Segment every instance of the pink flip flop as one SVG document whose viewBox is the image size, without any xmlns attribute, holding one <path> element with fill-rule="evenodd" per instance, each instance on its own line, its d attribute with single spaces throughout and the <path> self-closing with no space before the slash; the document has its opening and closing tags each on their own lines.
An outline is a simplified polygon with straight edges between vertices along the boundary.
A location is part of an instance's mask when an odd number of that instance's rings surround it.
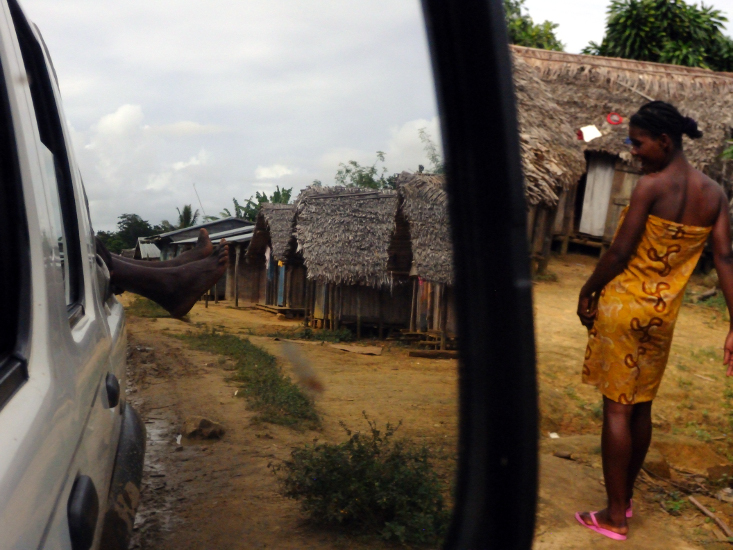
<svg viewBox="0 0 733 550">
<path fill-rule="evenodd" d="M 596 532 L 602 535 L 614 540 L 623 541 L 627 539 L 627 536 L 622 534 L 617 533 L 604 528 L 600 527 L 596 519 L 595 515 L 597 511 L 589 512 L 589 513 L 594 525 L 589 525 L 581 518 L 580 512 L 576 512 L 575 517 L 578 522 L 583 526 Z"/>
<path fill-rule="evenodd" d="M 629 501 L 629 505 L 626 511 L 625 515 L 627 519 L 633 517 L 633 508 L 632 510 L 633 505 L 633 501 L 631 498 Z"/>
</svg>

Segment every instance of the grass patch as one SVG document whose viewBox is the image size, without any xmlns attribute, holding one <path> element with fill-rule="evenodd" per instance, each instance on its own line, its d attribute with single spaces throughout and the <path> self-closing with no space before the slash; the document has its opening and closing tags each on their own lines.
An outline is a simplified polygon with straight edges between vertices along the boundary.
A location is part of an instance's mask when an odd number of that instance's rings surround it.
<svg viewBox="0 0 733 550">
<path fill-rule="evenodd" d="M 197 333 L 189 332 L 175 336 L 194 349 L 207 351 L 231 358 L 235 364 L 235 379 L 243 383 L 243 394 L 248 398 L 251 409 L 259 412 L 258 420 L 298 428 L 308 428 L 313 429 L 319 426 L 320 421 L 312 399 L 287 376 L 283 374 L 274 356 L 247 340 L 233 335 L 222 333 L 214 330 Z"/>
<path fill-rule="evenodd" d="M 341 422 L 349 439 L 339 444 L 320 444 L 316 443 L 292 450 L 291 459 L 272 467 L 282 486 L 285 495 L 300 502 L 302 511 L 316 524 L 343 528 L 359 534 L 377 536 L 407 544 L 437 544 L 445 534 L 450 516 L 443 499 L 443 486 L 430 463 L 431 453 L 425 445 L 418 445 L 403 439 L 395 440 L 394 435 L 399 426 L 386 425 L 383 432 L 363 413 L 369 427 L 365 433 L 351 431 Z"/>
<path fill-rule="evenodd" d="M 141 296 L 135 296 L 134 300 L 128 306 L 124 307 L 127 314 L 139 317 L 150 318 L 170 318 L 171 316 L 165 309 L 156 303 L 148 299 Z"/>
<path fill-rule="evenodd" d="M 354 334 L 347 328 L 342 328 L 337 330 L 319 329 L 315 330 L 309 327 L 303 327 L 297 330 L 285 331 L 279 331 L 266 335 L 272 337 L 288 339 L 295 339 L 315 341 L 322 341 L 334 343 L 349 342 L 354 340 Z"/>
</svg>

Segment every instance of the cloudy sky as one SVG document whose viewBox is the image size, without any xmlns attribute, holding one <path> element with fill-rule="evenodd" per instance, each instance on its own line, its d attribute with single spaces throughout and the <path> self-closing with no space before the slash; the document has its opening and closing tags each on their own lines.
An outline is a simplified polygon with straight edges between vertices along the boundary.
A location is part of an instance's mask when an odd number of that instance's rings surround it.
<svg viewBox="0 0 733 550">
<path fill-rule="evenodd" d="M 376 150 L 385 151 L 388 171 L 415 170 L 420 163 L 427 164 L 417 130 L 424 127 L 437 141 L 439 137 L 434 92 L 419 2 L 415 0 L 371 0 L 367 2 L 280 0 L 257 1 L 211 0 L 204 2 L 188 0 L 21 0 L 28 16 L 39 25 L 51 53 L 60 82 L 66 116 L 89 197 L 94 225 L 97 230 L 113 230 L 120 213 L 137 213 L 154 224 L 166 219 L 175 222 L 177 208 L 189 203 L 200 209 L 192 184 L 196 185 L 205 213 L 215 215 L 232 204 L 232 196 L 241 202 L 258 191 L 271 192 L 276 186 L 294 188 L 294 194 L 317 178 L 330 185 L 340 162 L 354 159 L 362 163 L 374 163 Z M 602 38 L 607 0 L 526 0 L 534 19 L 559 22 L 558 35 L 570 52 L 577 52 L 590 41 Z M 715 6 L 733 15 L 733 0 L 712 0 Z"/>
</svg>

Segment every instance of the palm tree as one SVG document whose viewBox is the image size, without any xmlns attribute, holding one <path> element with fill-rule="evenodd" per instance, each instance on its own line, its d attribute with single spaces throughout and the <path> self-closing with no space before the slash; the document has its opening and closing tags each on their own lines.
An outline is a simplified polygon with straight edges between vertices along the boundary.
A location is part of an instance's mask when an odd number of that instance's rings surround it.
<svg viewBox="0 0 733 550">
<path fill-rule="evenodd" d="M 177 208 L 178 212 L 178 228 L 180 229 L 190 227 L 196 225 L 198 220 L 199 212 L 198 208 L 194 213 L 192 207 L 189 203 L 188 205 L 184 205 L 182 210 Z"/>
</svg>

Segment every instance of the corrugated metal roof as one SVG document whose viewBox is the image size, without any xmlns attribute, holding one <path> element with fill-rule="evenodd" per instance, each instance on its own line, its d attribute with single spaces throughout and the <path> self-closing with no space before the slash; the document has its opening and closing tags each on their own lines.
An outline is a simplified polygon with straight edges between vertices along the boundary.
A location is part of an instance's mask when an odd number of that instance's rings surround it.
<svg viewBox="0 0 733 550">
<path fill-rule="evenodd" d="M 246 227 L 238 228 L 208 235 L 212 243 L 217 244 L 223 237 L 229 242 L 245 242 L 251 240 L 255 226 L 248 226 Z M 197 237 L 181 240 L 174 243 L 179 245 L 196 243 L 198 239 L 198 235 Z"/>
<path fill-rule="evenodd" d="M 164 233 L 154 236 L 157 238 L 171 237 L 177 234 L 194 229 L 207 228 L 221 223 L 227 221 L 235 221 L 240 222 L 244 226 L 254 226 L 254 222 L 234 217 L 228 217 L 201 224 Z M 182 243 L 187 241 L 175 241 L 178 243 Z"/>
<path fill-rule="evenodd" d="M 140 251 L 141 259 L 160 259 L 160 251 L 157 246 L 151 243 L 145 243 L 139 242 L 138 245 Z"/>
</svg>

